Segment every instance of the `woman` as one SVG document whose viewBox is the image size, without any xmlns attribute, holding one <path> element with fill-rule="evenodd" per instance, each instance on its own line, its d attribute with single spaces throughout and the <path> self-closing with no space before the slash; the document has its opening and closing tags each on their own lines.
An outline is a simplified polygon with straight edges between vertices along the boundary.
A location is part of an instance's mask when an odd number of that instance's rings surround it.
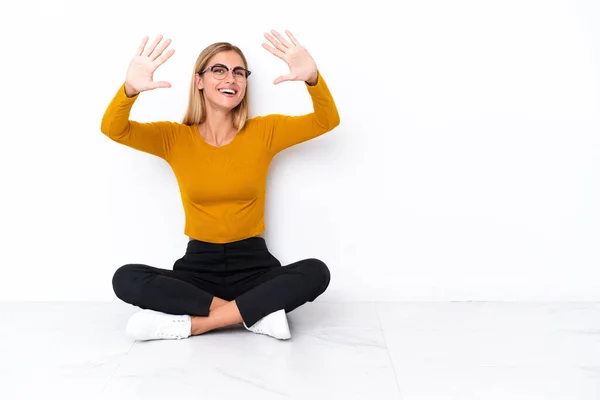
<svg viewBox="0 0 600 400">
<path fill-rule="evenodd" d="M 339 124 L 339 116 L 333 99 L 312 57 L 290 32 L 286 31 L 289 40 L 275 31 L 264 35 L 271 45 L 264 43 L 263 47 L 288 64 L 290 72 L 274 80 L 275 84 L 287 81 L 304 81 L 313 103 L 314 112 L 303 116 L 269 115 L 248 119 L 248 79 L 251 73 L 244 55 L 238 47 L 224 42 L 212 44 L 202 51 L 195 64 L 190 89 L 188 109 L 182 123 L 163 121 L 144 123 L 129 120 L 130 111 L 137 97 L 144 91 L 171 87 L 167 81 L 153 82 L 153 72 L 173 55 L 174 49 L 166 50 L 171 42 L 159 36 L 146 48 L 148 37 L 144 38 L 127 71 L 126 79 L 109 105 L 102 120 L 101 132 L 116 142 L 159 157 L 168 162 L 177 178 L 185 214 L 185 234 L 190 238 L 185 254 L 174 263 L 172 271 L 139 264 L 124 265 L 114 273 L 113 288 L 118 298 L 142 309 L 131 317 L 126 326 L 126 334 L 134 340 L 182 339 L 234 324 L 242 324 L 250 331 L 280 339 L 291 338 L 285 314 L 321 295 L 329 285 L 330 275 L 327 265 L 316 259 L 305 259 L 283 267 L 269 251 L 262 235 L 265 229 L 263 216 L 268 168 L 273 157 L 282 150 L 330 131 Z"/>
</svg>

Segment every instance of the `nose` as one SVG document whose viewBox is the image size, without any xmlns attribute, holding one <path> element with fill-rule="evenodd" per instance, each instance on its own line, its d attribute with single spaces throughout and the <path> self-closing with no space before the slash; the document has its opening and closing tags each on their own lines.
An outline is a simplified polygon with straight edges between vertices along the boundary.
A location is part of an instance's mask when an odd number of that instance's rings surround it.
<svg viewBox="0 0 600 400">
<path fill-rule="evenodd" d="M 235 80 L 235 79 L 233 75 L 233 71 L 231 70 L 228 70 L 224 79 L 225 81 L 230 82 L 234 82 Z"/>
</svg>

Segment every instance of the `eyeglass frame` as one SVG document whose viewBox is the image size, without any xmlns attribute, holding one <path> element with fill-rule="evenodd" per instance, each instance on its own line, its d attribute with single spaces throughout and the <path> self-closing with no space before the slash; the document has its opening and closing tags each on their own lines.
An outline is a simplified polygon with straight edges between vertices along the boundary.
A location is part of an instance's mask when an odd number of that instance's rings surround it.
<svg viewBox="0 0 600 400">
<path fill-rule="evenodd" d="M 210 70 L 212 72 L 214 68 L 219 67 L 225 68 L 227 72 L 227 73 L 230 71 L 234 72 L 237 68 L 237 70 L 242 70 L 246 72 L 245 80 L 247 80 L 251 74 L 251 71 L 243 67 L 239 66 L 237 66 L 232 69 L 226 65 L 219 63 L 218 63 L 208 67 L 198 73 L 200 75 L 201 75 Z M 236 81 L 235 75 L 232 75 Z M 216 78 L 215 79 L 221 80 L 223 79 Z M 227 74 L 223 77 L 224 80 Z"/>
</svg>

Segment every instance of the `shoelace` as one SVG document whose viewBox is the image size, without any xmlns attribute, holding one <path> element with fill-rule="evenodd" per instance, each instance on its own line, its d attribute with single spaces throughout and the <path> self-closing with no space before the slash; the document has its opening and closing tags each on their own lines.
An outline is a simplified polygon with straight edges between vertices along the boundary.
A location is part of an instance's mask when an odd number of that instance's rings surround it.
<svg viewBox="0 0 600 400">
<path fill-rule="evenodd" d="M 181 333 L 182 324 L 186 322 L 186 320 L 173 318 L 174 319 L 169 320 L 168 323 L 159 327 L 158 334 L 161 337 L 180 338 L 185 337 Z"/>
</svg>

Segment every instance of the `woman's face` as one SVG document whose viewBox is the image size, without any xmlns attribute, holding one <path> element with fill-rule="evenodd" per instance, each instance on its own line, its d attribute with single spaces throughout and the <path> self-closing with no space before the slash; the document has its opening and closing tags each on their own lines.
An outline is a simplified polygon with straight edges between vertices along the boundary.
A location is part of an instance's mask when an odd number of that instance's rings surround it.
<svg viewBox="0 0 600 400">
<path fill-rule="evenodd" d="M 229 112 L 239 105 L 245 96 L 247 84 L 247 73 L 242 59 L 239 54 L 234 51 L 223 51 L 213 56 L 209 61 L 203 73 L 196 76 L 196 84 L 198 88 L 202 90 L 207 106 L 214 109 L 225 112 Z"/>
</svg>

